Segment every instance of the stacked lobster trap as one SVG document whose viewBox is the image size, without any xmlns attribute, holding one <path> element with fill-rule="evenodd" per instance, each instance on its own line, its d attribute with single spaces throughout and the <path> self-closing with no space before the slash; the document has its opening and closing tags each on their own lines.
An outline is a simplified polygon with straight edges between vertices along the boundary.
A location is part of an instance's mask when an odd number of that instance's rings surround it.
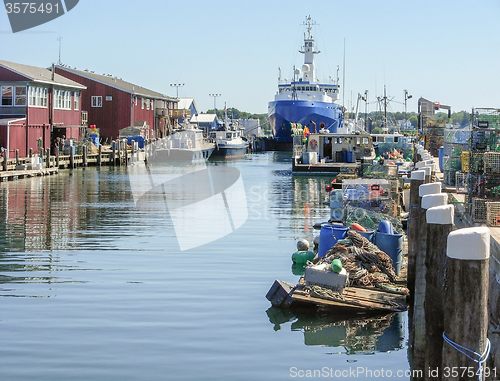
<svg viewBox="0 0 500 381">
<path fill-rule="evenodd" d="M 466 179 L 467 183 L 468 202 L 467 205 L 469 213 L 473 222 L 486 223 L 491 226 L 500 226 L 500 109 L 482 108 L 473 109 L 469 145 L 469 151 L 468 160 L 466 164 L 468 171 Z"/>
<path fill-rule="evenodd" d="M 443 178 L 445 187 L 446 186 L 452 187 L 457 186 L 457 192 L 464 191 L 463 187 L 464 187 L 463 165 L 464 161 L 463 153 L 467 151 L 467 160 L 468 158 L 470 131 L 467 129 L 444 129 L 444 135 L 443 170 Z"/>
</svg>

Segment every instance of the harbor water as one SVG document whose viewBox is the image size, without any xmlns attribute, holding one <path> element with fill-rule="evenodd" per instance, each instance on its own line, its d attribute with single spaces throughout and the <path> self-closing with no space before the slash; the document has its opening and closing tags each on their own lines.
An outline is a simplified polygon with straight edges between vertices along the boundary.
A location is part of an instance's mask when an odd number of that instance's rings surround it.
<svg viewBox="0 0 500 381">
<path fill-rule="evenodd" d="M 297 283 L 301 268 L 292 268 L 291 254 L 296 250 L 296 241 L 302 237 L 311 241 L 319 232 L 311 228 L 315 223 L 328 220 L 330 213 L 325 187 L 332 178 L 292 176 L 290 153 L 266 152 L 227 162 L 209 162 L 209 166 L 230 166 L 239 170 L 246 195 L 248 217 L 241 227 L 217 240 L 188 250 L 181 250 L 170 213 L 149 213 L 135 206 L 127 168 L 102 167 L 62 171 L 57 175 L 0 183 L 0 381 L 40 380 L 147 381 L 162 380 L 279 380 L 314 378 L 368 380 L 386 378 L 409 380 L 407 352 L 407 313 L 366 318 L 314 315 L 307 311 L 293 312 L 272 308 L 265 296 L 275 279 Z M 197 228 L 212 227 L 217 222 L 203 214 L 189 216 L 190 225 Z"/>
</svg>

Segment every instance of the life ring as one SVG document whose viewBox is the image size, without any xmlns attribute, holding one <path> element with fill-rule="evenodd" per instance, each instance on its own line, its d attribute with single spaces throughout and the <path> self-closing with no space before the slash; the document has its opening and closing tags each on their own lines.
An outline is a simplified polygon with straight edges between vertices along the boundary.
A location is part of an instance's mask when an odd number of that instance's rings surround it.
<svg viewBox="0 0 500 381">
<path fill-rule="evenodd" d="M 317 147 L 318 142 L 314 139 L 313 138 L 310 142 L 310 146 L 313 148 Z"/>
</svg>

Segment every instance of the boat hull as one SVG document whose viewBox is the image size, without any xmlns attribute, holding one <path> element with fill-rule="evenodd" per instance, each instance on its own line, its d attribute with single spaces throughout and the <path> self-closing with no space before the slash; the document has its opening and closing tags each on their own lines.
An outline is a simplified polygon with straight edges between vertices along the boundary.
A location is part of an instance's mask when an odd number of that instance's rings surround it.
<svg viewBox="0 0 500 381">
<path fill-rule="evenodd" d="M 215 149 L 211 156 L 213 158 L 236 158 L 243 157 L 247 154 L 248 144 L 242 145 L 218 145 Z"/>
<path fill-rule="evenodd" d="M 313 101 L 286 100 L 274 101 L 269 103 L 268 112 L 268 117 L 275 142 L 279 145 L 285 143 L 291 145 L 293 139 L 291 125 L 293 123 L 299 123 L 305 126 L 311 126 L 310 120 L 315 121 L 317 130 L 322 122 L 327 130 L 332 133 L 337 133 L 337 129 L 342 127 L 343 114 L 340 106 L 334 103 L 319 102 Z"/>
</svg>

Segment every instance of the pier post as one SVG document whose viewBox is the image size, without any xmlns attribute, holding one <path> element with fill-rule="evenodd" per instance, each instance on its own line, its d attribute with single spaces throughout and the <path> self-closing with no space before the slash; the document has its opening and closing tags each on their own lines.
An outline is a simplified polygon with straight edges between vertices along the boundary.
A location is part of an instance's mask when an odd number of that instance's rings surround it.
<svg viewBox="0 0 500 381">
<path fill-rule="evenodd" d="M 416 240 L 415 277 L 415 283 L 413 309 L 410 331 L 411 367 L 415 370 L 424 370 L 425 364 L 425 313 L 424 309 L 425 289 L 425 278 L 426 274 L 425 267 L 425 259 L 427 244 L 427 224 L 425 216 L 426 211 L 423 197 L 429 195 L 435 194 L 441 192 L 441 183 L 431 183 L 429 184 L 423 184 L 419 186 L 419 194 L 421 201 L 417 223 Z"/>
<path fill-rule="evenodd" d="M 59 151 L 59 146 L 57 145 L 56 144 L 55 149 L 56 162 L 56 166 L 58 169 L 60 164 Z"/>
<path fill-rule="evenodd" d="M 488 313 L 487 309 L 489 282 L 490 232 L 488 227 L 475 227 L 456 230 L 449 234 L 447 242 L 447 257 L 444 302 L 444 337 L 442 366 L 451 369 L 470 369 L 474 372 L 467 372 L 461 377 L 448 377 L 447 380 L 485 380 L 484 372 L 478 378 L 479 365 L 459 351 L 457 345 L 461 345 L 460 351 L 465 352 L 464 348 L 481 355 L 481 358 L 468 351 L 468 355 L 480 361 L 486 359 L 488 353 L 489 343 L 487 336 Z"/>
<path fill-rule="evenodd" d="M 72 146 L 70 146 L 70 168 L 73 169 L 74 169 L 75 165 L 74 156 L 74 151 Z"/>
<path fill-rule="evenodd" d="M 121 154 L 122 146 L 122 142 L 121 140 L 117 140 L 118 145 L 117 152 L 118 165 L 121 166 Z"/>
<path fill-rule="evenodd" d="M 87 166 L 87 147 L 88 146 L 84 145 L 82 147 L 82 156 L 83 160 L 82 164 L 84 168 L 85 167 Z"/>
<path fill-rule="evenodd" d="M 29 148 L 29 158 L 31 159 L 33 156 L 33 149 L 31 148 Z"/>
<path fill-rule="evenodd" d="M 408 220 L 407 228 L 408 236 L 408 256 L 407 279 L 407 285 L 410 292 L 410 300 L 413 301 L 413 296 L 415 284 L 415 266 L 417 246 L 417 235 L 416 235 L 418 224 L 419 213 L 420 205 L 419 186 L 424 183 L 425 171 L 419 170 L 411 172 L 410 185 L 409 217 Z M 412 303 L 410 303 L 410 310 L 413 309 Z"/>
<path fill-rule="evenodd" d="M 116 166 L 116 143 L 113 139 L 113 141 L 111 141 L 112 151 L 112 160 L 113 166 Z"/>
<path fill-rule="evenodd" d="M 19 164 L 19 149 L 17 149 L 15 150 L 15 154 L 16 166 L 20 165 Z"/>
<path fill-rule="evenodd" d="M 127 140 L 124 140 L 124 165 L 127 166 L 128 164 L 128 149 Z"/>
<path fill-rule="evenodd" d="M 425 370 L 434 369 L 440 369 L 442 363 L 443 339 L 442 334 L 444 330 L 444 286 L 446 266 L 446 244 L 448 235 L 452 232 L 453 228 L 454 214 L 454 205 L 441 205 L 428 208 L 426 213 L 427 229 L 427 251 L 425 260 L 426 274 L 425 305 L 424 303 L 425 315 Z M 424 196 L 422 202 L 441 203 L 440 196 L 444 196 L 446 204 L 447 195 L 444 194 Z M 443 375 L 438 372 L 438 377 L 432 377 L 426 370 L 425 379 L 441 379 Z M 431 200 L 424 200 L 426 198 L 430 198 Z"/>
<path fill-rule="evenodd" d="M 50 148 L 46 148 L 46 167 L 47 169 L 50 168 Z"/>
<path fill-rule="evenodd" d="M 102 163 L 102 146 L 100 143 L 98 150 L 98 155 L 97 162 L 99 167 L 101 167 Z"/>
<path fill-rule="evenodd" d="M 8 151 L 4 148 L 2 148 L 3 158 L 3 170 L 6 171 L 7 171 L 8 167 Z"/>
</svg>

